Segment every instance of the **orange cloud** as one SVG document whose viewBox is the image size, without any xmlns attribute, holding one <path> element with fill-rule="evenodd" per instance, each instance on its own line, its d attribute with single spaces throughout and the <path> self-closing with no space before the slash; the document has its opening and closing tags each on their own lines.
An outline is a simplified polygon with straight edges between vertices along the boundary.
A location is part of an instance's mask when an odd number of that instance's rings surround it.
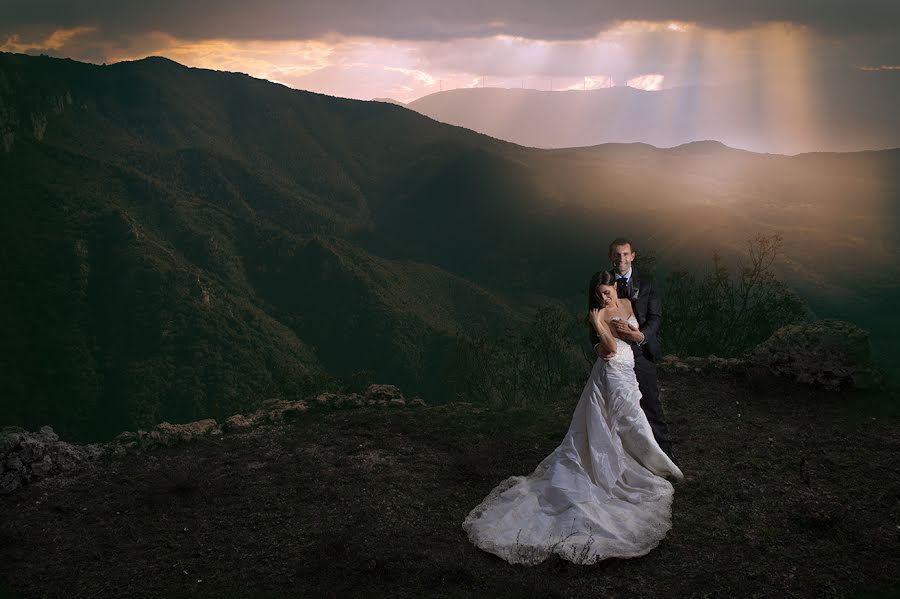
<svg viewBox="0 0 900 599">
<path fill-rule="evenodd" d="M 45 39 L 32 42 L 22 42 L 20 35 L 11 35 L 2 46 L 0 44 L 0 51 L 19 53 L 24 53 L 35 50 L 57 50 L 61 49 L 69 43 L 73 38 L 88 33 L 96 32 L 96 27 L 76 27 L 68 29 L 58 29 L 52 33 Z"/>
<path fill-rule="evenodd" d="M 155 32 L 142 36 L 134 45 L 138 50 L 119 50 L 109 55 L 109 62 L 138 59 L 151 55 L 161 55 L 189 66 L 220 70 L 244 72 L 253 76 L 279 82 L 285 77 L 303 75 L 332 65 L 331 57 L 340 45 L 317 40 L 287 41 L 242 41 L 220 39 L 196 41 L 180 40 L 164 33 Z"/>
</svg>

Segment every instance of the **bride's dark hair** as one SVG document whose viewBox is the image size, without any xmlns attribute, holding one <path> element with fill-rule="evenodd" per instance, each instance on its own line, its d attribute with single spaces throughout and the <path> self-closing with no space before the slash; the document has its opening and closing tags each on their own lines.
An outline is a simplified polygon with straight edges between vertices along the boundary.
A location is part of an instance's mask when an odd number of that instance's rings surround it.
<svg viewBox="0 0 900 599">
<path fill-rule="evenodd" d="M 603 308 L 603 303 L 599 290 L 599 286 L 603 285 L 608 286 L 615 286 L 616 276 L 608 271 L 600 271 L 594 274 L 590 282 L 588 297 L 589 299 L 589 310 L 596 308 Z"/>
</svg>

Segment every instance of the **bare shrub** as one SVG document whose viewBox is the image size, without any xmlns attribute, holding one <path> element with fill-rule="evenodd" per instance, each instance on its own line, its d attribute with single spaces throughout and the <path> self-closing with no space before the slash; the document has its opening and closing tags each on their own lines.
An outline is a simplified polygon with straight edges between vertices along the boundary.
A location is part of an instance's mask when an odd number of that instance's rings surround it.
<svg viewBox="0 0 900 599">
<path fill-rule="evenodd" d="M 667 351 L 684 356 L 714 354 L 721 357 L 733 357 L 744 353 L 771 336 L 779 327 L 801 321 L 806 313 L 805 305 L 800 298 L 775 276 L 772 267 L 782 248 L 782 237 L 778 235 L 765 236 L 760 234 L 747 241 L 746 254 L 740 258 L 736 269 L 732 270 L 714 253 L 712 270 L 699 277 L 686 270 L 675 270 L 666 277 L 663 295 L 664 301 L 664 323 L 661 334 Z"/>
</svg>

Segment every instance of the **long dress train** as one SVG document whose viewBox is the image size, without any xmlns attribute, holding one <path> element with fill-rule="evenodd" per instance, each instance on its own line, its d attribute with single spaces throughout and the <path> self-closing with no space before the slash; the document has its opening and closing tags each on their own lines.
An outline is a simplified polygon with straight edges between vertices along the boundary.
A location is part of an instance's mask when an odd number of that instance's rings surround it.
<svg viewBox="0 0 900 599">
<path fill-rule="evenodd" d="M 663 476 L 683 479 L 682 472 L 659 447 L 640 405 L 641 396 L 635 376 L 633 352 L 627 343 L 617 339 L 617 354 L 611 361 L 597 360 L 574 412 L 568 432 L 560 445 L 527 476 L 512 476 L 501 482 L 466 517 L 462 527 L 475 545 L 512 563 L 538 564 L 554 553 L 578 564 L 589 564 L 611 557 L 626 558 L 644 555 L 657 546 L 671 528 L 671 508 L 674 488 Z"/>
</svg>

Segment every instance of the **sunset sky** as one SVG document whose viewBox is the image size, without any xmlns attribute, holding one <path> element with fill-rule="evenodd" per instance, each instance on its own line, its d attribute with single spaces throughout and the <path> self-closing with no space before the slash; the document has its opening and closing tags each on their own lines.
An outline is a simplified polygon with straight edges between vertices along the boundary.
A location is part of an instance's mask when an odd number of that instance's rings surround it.
<svg viewBox="0 0 900 599">
<path fill-rule="evenodd" d="M 451 3 L 435 0 L 331 0 L 327 2 L 205 0 L 142 2 L 47 0 L 5 0 L 0 7 L 0 51 L 52 54 L 97 63 L 136 59 L 152 55 L 163 55 L 185 65 L 242 72 L 297 88 L 358 99 L 387 98 L 409 101 L 440 90 L 477 86 L 543 89 L 592 89 L 624 85 L 653 90 L 689 85 L 716 85 L 756 80 L 803 97 L 809 76 L 854 71 L 900 71 L 900 3 L 895 0 L 823 1 L 618 0 L 561 3 L 469 0 Z"/>
</svg>

